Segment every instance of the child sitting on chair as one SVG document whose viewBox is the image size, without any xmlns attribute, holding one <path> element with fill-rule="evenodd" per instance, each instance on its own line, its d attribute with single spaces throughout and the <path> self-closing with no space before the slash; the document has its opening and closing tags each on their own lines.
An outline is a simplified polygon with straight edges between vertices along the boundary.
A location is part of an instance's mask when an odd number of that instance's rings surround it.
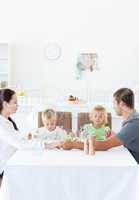
<svg viewBox="0 0 139 200">
<path fill-rule="evenodd" d="M 106 109 L 102 106 L 95 106 L 90 113 L 89 118 L 90 116 L 90 121 L 93 123 L 86 124 L 83 126 L 83 130 L 80 135 L 81 139 L 83 139 L 87 137 L 89 135 L 95 135 L 97 140 L 102 140 L 106 139 L 106 138 L 111 136 L 112 133 L 111 132 L 110 127 L 106 125 L 107 123 L 107 114 Z"/>
<path fill-rule="evenodd" d="M 63 140 L 64 138 L 65 133 L 67 132 L 58 126 L 56 126 L 57 121 L 57 117 L 56 112 L 52 109 L 47 109 L 46 111 L 42 112 L 41 119 L 42 117 L 43 127 L 38 128 L 35 132 L 34 135 L 35 138 L 38 138 L 44 140 L 44 139 L 47 140 Z"/>
</svg>

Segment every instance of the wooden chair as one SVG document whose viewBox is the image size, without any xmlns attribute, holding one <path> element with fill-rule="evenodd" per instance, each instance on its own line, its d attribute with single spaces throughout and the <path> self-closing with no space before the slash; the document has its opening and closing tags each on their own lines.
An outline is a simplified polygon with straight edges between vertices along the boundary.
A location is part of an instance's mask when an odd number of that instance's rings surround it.
<svg viewBox="0 0 139 200">
<path fill-rule="evenodd" d="M 90 119 L 89 118 L 89 113 L 78 113 L 78 123 L 77 121 L 78 125 L 78 129 L 77 132 L 79 132 L 81 127 L 85 124 L 87 123 L 91 123 Z M 110 128 L 111 130 L 112 126 L 112 118 L 111 113 L 107 113 L 107 122 L 106 126 L 107 124 Z"/>
<path fill-rule="evenodd" d="M 72 130 L 72 113 L 70 112 L 57 112 L 57 126 L 61 126 L 68 132 Z M 42 112 L 39 112 L 38 115 L 38 128 L 43 126 L 42 120 L 41 117 Z"/>
</svg>

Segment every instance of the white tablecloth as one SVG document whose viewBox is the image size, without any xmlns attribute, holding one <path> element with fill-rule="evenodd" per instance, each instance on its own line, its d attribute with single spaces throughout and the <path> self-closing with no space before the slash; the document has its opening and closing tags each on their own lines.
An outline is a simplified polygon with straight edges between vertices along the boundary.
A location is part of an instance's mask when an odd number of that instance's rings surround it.
<svg viewBox="0 0 139 200">
<path fill-rule="evenodd" d="M 137 195 L 138 180 L 138 166 L 133 158 L 130 154 L 126 149 L 122 147 L 123 148 L 115 148 L 111 150 L 103 152 L 98 152 L 93 156 L 86 156 L 83 151 L 74 150 L 70 151 L 50 150 L 46 152 L 36 151 L 18 151 L 11 159 L 6 167 L 5 172 L 2 188 L 3 200 L 125 200 L 134 200 L 138 199 L 136 195 Z"/>
</svg>

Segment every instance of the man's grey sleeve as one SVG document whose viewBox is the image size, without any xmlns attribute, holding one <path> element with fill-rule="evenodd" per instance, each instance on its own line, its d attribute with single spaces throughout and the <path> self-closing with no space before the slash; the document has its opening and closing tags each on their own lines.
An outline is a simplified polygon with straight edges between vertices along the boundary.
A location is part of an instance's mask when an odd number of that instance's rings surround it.
<svg viewBox="0 0 139 200">
<path fill-rule="evenodd" d="M 138 134 L 139 130 L 139 126 L 135 126 L 137 125 L 131 122 L 130 122 L 123 126 L 120 131 L 116 136 L 122 141 L 125 146 L 127 146 L 138 137 L 139 133 Z"/>
</svg>

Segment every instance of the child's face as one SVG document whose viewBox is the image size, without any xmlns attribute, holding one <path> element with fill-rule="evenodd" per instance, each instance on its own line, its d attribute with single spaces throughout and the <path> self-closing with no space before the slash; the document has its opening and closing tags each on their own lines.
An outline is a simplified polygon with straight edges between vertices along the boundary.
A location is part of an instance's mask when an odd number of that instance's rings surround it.
<svg viewBox="0 0 139 200">
<path fill-rule="evenodd" d="M 56 126 L 56 119 L 42 119 L 44 126 L 50 131 L 51 131 L 55 130 Z"/>
<path fill-rule="evenodd" d="M 93 122 L 94 126 L 100 126 L 104 124 L 105 118 L 105 113 L 101 111 L 92 111 L 94 112 L 90 113 L 90 120 Z"/>
</svg>

